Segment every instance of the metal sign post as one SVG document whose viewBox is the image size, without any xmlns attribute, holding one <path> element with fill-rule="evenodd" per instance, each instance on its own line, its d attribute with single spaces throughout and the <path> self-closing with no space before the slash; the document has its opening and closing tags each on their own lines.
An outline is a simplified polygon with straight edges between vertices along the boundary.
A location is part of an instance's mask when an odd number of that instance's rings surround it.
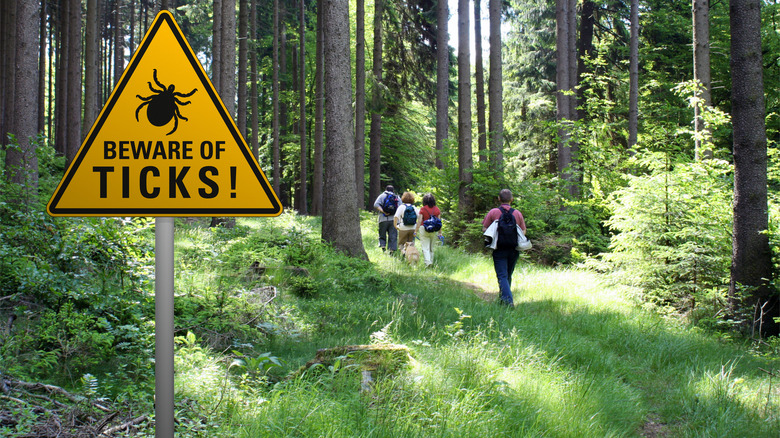
<svg viewBox="0 0 780 438">
<path fill-rule="evenodd" d="M 155 223 L 155 356 L 155 438 L 173 438 L 174 434 L 174 219 L 170 217 L 157 217 Z"/>
</svg>

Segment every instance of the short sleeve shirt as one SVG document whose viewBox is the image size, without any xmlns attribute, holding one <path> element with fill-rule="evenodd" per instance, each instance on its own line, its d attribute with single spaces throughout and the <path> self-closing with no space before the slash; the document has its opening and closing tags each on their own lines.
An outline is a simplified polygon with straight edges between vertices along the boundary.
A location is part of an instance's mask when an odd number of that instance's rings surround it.
<svg viewBox="0 0 780 438">
<path fill-rule="evenodd" d="M 422 206 L 419 211 L 420 215 L 422 218 L 420 222 L 424 221 L 428 219 L 433 215 L 434 216 L 440 217 L 441 215 L 440 209 L 436 206 L 431 207 L 427 206 Z"/>
<path fill-rule="evenodd" d="M 394 217 L 398 219 L 397 220 L 398 226 L 400 230 L 413 230 L 416 228 L 416 224 L 412 225 L 405 225 L 403 222 L 403 216 L 407 206 L 412 204 L 403 204 L 398 208 Z M 415 210 L 415 213 L 419 216 L 420 213 L 418 209 L 412 205 Z"/>
<path fill-rule="evenodd" d="M 381 207 L 383 204 L 389 192 L 385 191 L 376 198 L 374 205 L 374 207 Z M 392 215 L 386 216 L 380 212 L 378 216 L 379 222 L 392 221 L 394 216 Z M 396 196 L 396 203 L 399 207 L 401 204 L 400 198 Z"/>
<path fill-rule="evenodd" d="M 494 221 L 499 219 L 502 213 L 502 209 L 505 211 L 512 207 L 508 204 L 503 204 L 498 208 L 494 208 L 489 211 L 484 219 L 482 223 L 484 229 L 485 228 L 489 227 Z M 513 212 L 513 216 L 514 216 L 517 224 L 520 225 L 521 229 L 525 230 L 526 227 L 523 216 L 516 208 Z"/>
</svg>

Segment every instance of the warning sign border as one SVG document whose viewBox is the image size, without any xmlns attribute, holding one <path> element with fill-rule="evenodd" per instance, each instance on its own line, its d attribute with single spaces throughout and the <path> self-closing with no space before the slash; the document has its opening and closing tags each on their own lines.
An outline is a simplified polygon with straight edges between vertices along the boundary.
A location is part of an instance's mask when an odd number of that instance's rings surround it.
<svg viewBox="0 0 780 438">
<path fill-rule="evenodd" d="M 215 89 L 172 15 L 169 11 L 161 11 L 155 19 L 122 75 L 119 81 L 79 150 L 76 157 L 70 165 L 47 206 L 48 213 L 52 216 L 220 216 L 277 216 L 283 212 L 280 202 L 250 151 L 244 139 L 238 131 L 234 121 L 227 112 L 221 99 L 216 93 Z M 206 87 L 208 93 L 223 120 L 269 199 L 273 207 L 259 208 L 220 208 L 202 207 L 180 208 L 148 208 L 144 207 L 118 208 L 91 207 L 87 208 L 59 207 L 58 205 L 68 186 L 122 93 L 146 51 L 164 22 L 169 25 L 173 34 L 186 56 L 190 64 L 201 81 Z"/>
</svg>

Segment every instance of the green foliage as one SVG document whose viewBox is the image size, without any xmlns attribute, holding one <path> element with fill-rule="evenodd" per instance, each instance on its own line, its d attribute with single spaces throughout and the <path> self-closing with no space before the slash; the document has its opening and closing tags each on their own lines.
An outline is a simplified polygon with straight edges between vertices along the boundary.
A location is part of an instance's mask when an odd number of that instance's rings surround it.
<svg viewBox="0 0 780 438">
<path fill-rule="evenodd" d="M 658 169 L 645 176 L 630 177 L 629 186 L 615 193 L 610 204 L 614 214 L 607 223 L 615 232 L 611 245 L 612 253 L 603 257 L 614 266 L 623 281 L 640 286 L 650 301 L 662 305 L 669 305 L 679 309 L 691 310 L 698 304 L 711 303 L 714 298 L 711 291 L 715 288 L 722 290 L 728 282 L 728 269 L 731 253 L 731 168 L 727 163 L 716 160 L 707 160 L 701 163 L 679 164 L 672 169 Z M 645 159 L 656 162 L 664 158 L 649 154 Z M 717 305 L 712 312 L 720 310 Z"/>
<path fill-rule="evenodd" d="M 41 197 L 26 205 L 8 201 L 18 190 L 1 178 L 0 219 L 0 273 L 0 318 L 9 323 L 0 346 L 0 363 L 3 371 L 21 377 L 33 379 L 44 377 L 73 384 L 78 376 L 88 372 L 96 374 L 105 372 L 104 365 L 116 361 L 121 367 L 110 379 L 121 386 L 121 382 L 146 382 L 151 364 L 149 360 L 139 360 L 139 354 L 149 355 L 149 335 L 154 328 L 146 322 L 153 313 L 153 304 L 147 292 L 152 276 L 152 255 L 150 239 L 150 221 L 139 219 L 76 218 L 51 218 L 43 210 L 49 192 L 41 191 Z M 65 162 L 55 155 L 51 147 L 38 146 L 41 188 L 54 186 Z"/>
</svg>

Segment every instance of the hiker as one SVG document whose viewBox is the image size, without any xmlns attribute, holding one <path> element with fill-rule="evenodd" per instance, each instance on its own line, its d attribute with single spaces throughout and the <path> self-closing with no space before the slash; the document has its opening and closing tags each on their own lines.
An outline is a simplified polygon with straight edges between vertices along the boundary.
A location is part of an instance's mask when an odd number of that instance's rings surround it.
<svg viewBox="0 0 780 438">
<path fill-rule="evenodd" d="M 425 265 L 427 268 L 433 264 L 433 257 L 435 236 L 441 237 L 441 214 L 440 210 L 436 205 L 434 194 L 428 193 L 423 196 L 422 202 L 424 206 L 420 208 L 414 235 L 419 237 Z M 434 221 L 438 218 L 438 222 Z"/>
<path fill-rule="evenodd" d="M 513 298 L 511 290 L 512 276 L 518 257 L 516 223 L 526 233 L 526 227 L 523 216 L 518 210 L 513 209 L 510 205 L 513 199 L 513 195 L 509 189 L 502 189 L 498 194 L 499 207 L 491 209 L 485 217 L 482 223 L 484 232 L 493 222 L 498 220 L 498 242 L 492 254 L 495 270 L 500 292 L 499 303 L 513 308 Z"/>
<path fill-rule="evenodd" d="M 374 208 L 379 212 L 378 222 L 379 246 L 384 253 L 387 249 L 391 255 L 398 248 L 397 235 L 397 231 L 394 225 L 393 219 L 401 201 L 395 193 L 393 185 L 387 185 L 385 191 L 377 197 L 374 204 Z"/>
<path fill-rule="evenodd" d="M 418 214 L 418 209 L 414 207 L 415 196 L 409 192 L 404 192 L 401 198 L 402 205 L 397 210 L 394 219 L 394 225 L 398 232 L 398 245 L 403 246 L 407 241 L 414 245 L 414 237 Z"/>
</svg>

